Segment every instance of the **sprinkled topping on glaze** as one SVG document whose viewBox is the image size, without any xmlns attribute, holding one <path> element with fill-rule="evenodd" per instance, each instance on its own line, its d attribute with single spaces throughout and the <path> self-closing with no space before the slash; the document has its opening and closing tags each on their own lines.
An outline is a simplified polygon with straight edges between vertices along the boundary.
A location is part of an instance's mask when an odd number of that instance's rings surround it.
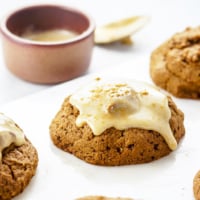
<svg viewBox="0 0 200 200">
<path fill-rule="evenodd" d="M 6 116 L 2 113 L 0 113 L 0 162 L 2 158 L 2 151 L 6 148 L 10 146 L 11 144 L 15 144 L 17 146 L 21 146 L 25 141 L 24 133 L 23 132 L 20 128 L 13 120 Z"/>
<path fill-rule="evenodd" d="M 169 148 L 173 150 L 177 148 L 177 143 L 171 130 L 169 123 L 171 117 L 171 113 L 170 109 L 168 105 L 168 100 L 167 96 L 163 94 L 157 89 L 145 83 L 134 81 L 104 81 L 100 79 L 95 79 L 95 81 L 87 86 L 77 91 L 70 98 L 70 103 L 78 109 L 80 113 L 76 121 L 76 125 L 79 127 L 83 126 L 86 122 L 90 127 L 95 135 L 99 135 L 109 128 L 113 127 L 120 130 L 131 128 L 142 128 L 148 130 L 153 130 L 159 132 L 163 137 L 169 146 Z"/>
</svg>

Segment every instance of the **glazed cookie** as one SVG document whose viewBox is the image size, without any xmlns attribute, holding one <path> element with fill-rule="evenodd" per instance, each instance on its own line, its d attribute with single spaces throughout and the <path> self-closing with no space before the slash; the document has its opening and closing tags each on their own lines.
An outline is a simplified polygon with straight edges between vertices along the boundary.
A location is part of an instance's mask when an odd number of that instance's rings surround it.
<svg viewBox="0 0 200 200">
<path fill-rule="evenodd" d="M 1 113 L 0 114 L 0 200 L 8 200 L 14 197 L 22 192 L 29 183 L 32 178 L 35 174 L 38 162 L 38 155 L 36 150 L 29 140 L 25 137 L 23 132 L 19 126 L 12 120 Z"/>
<path fill-rule="evenodd" d="M 195 28 L 186 28 L 183 32 L 177 33 L 168 40 L 153 51 L 151 55 L 150 62 L 150 74 L 155 84 L 166 90 L 172 94 L 177 97 L 184 98 L 189 98 L 196 99 L 200 98 L 200 26 Z"/>
<path fill-rule="evenodd" d="M 119 197 L 115 198 L 102 196 L 85 196 L 87 197 L 82 197 L 75 200 L 134 200 L 131 198 L 123 198 Z"/>
<path fill-rule="evenodd" d="M 133 164 L 149 162 L 160 158 L 167 155 L 172 151 L 176 149 L 179 142 L 185 132 L 183 123 L 184 119 L 184 115 L 177 107 L 170 97 L 167 97 L 156 88 L 141 82 L 132 81 L 116 82 L 108 83 L 97 79 L 94 84 L 90 84 L 84 87 L 65 99 L 60 109 L 50 124 L 50 135 L 53 142 L 56 146 L 65 151 L 73 154 L 79 158 L 89 163 L 99 165 L 112 166 Z"/>
<path fill-rule="evenodd" d="M 196 200 L 200 200 L 200 171 L 198 171 L 195 176 L 193 182 L 193 190 L 194 196 Z"/>
</svg>

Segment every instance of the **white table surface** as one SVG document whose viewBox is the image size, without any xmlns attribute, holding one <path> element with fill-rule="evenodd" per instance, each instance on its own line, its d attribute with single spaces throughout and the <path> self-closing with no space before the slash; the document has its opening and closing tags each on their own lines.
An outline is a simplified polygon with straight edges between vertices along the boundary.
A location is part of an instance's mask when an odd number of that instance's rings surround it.
<svg viewBox="0 0 200 200">
<path fill-rule="evenodd" d="M 197 26 L 200 22 L 200 0 L 168 0 L 164 1 L 158 0 L 93 0 L 60 0 L 54 1 L 50 0 L 46 1 L 26 0 L 7 0 L 0 3 L 0 18 L 3 18 L 4 15 L 12 9 L 34 3 L 58 3 L 77 7 L 86 11 L 92 15 L 96 22 L 96 25 L 99 26 L 110 21 L 132 15 L 147 15 L 151 17 L 151 20 L 146 27 L 134 35 L 134 45 L 130 46 L 127 46 L 119 44 L 114 44 L 106 46 L 95 46 L 91 63 L 87 73 L 97 72 L 108 68 L 112 68 L 124 62 L 131 61 L 138 58 L 146 60 L 148 63 L 151 51 L 173 34 L 184 29 L 189 26 Z M 32 94 L 50 87 L 53 85 L 38 85 L 23 81 L 11 74 L 7 69 L 4 63 L 2 53 L 2 49 L 0 49 L 0 105 L 2 105 L 28 95 Z"/>
</svg>

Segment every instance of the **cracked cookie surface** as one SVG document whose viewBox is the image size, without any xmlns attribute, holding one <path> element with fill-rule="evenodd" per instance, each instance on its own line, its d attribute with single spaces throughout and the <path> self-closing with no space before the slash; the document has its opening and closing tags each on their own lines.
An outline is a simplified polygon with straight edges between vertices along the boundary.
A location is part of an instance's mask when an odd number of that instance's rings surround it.
<svg viewBox="0 0 200 200">
<path fill-rule="evenodd" d="M 38 155 L 36 150 L 34 146 L 26 139 L 26 143 L 22 145 L 17 147 L 13 145 L 12 145 L 4 150 L 2 156 L 3 154 L 2 159 L 0 165 L 0 199 L 3 200 L 8 200 L 17 195 L 21 193 L 29 183 L 31 179 L 35 174 L 38 162 Z"/>
<path fill-rule="evenodd" d="M 65 151 L 73 154 L 77 157 L 89 163 L 97 165 L 112 166 L 145 163 L 158 159 L 169 154 L 171 151 L 163 138 L 159 133 L 155 131 L 136 128 L 131 128 L 124 130 L 119 130 L 112 128 L 106 129 L 100 136 L 95 136 L 88 125 L 86 123 L 81 127 L 77 127 L 75 122 L 79 112 L 76 108 L 69 103 L 69 96 L 64 101 L 60 109 L 50 124 L 50 135 L 53 142 L 57 147 Z M 170 126 L 178 143 L 185 133 L 183 124 L 184 116 L 182 112 L 178 109 L 170 97 L 168 102 L 171 112 Z"/>
<path fill-rule="evenodd" d="M 200 99 L 200 27 L 195 28 L 187 28 L 182 32 L 174 34 L 172 37 L 157 48 L 152 52 L 150 60 L 150 74 L 155 84 L 166 90 L 170 93 L 177 97 L 184 98 Z"/>
</svg>

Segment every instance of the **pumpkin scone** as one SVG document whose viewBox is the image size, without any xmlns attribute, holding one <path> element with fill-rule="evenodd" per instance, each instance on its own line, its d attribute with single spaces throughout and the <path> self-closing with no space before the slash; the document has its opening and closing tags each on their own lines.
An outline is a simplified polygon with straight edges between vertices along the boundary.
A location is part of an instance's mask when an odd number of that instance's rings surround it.
<svg viewBox="0 0 200 200">
<path fill-rule="evenodd" d="M 163 94 L 156 88 L 148 84 L 136 81 L 105 81 L 100 79 L 96 79 L 91 83 L 72 94 L 65 99 L 60 109 L 50 124 L 50 135 L 53 142 L 57 147 L 65 151 L 73 154 L 77 157 L 91 164 L 107 166 L 113 166 L 143 163 L 149 162 L 160 158 L 167 155 L 177 148 L 178 143 L 185 133 L 184 124 L 184 115 L 177 107 L 171 98 Z"/>
<path fill-rule="evenodd" d="M 196 200 L 200 200 L 200 171 L 198 171 L 195 176 L 193 180 L 193 191 L 195 199 Z"/>
<path fill-rule="evenodd" d="M 23 192 L 23 191 L 29 183 L 35 174 L 38 163 L 38 156 L 37 151 L 31 143 L 25 136 L 22 130 L 13 120 L 6 116 L 2 113 L 0 113 L 0 200 L 8 200 Z"/>
<path fill-rule="evenodd" d="M 156 85 L 166 90 L 170 93 L 177 97 L 182 98 L 200 99 L 200 27 L 196 27 L 194 28 L 187 28 L 183 31 L 175 34 L 169 39 L 154 50 L 151 55 L 150 62 L 150 74 L 152 78 Z"/>
</svg>

